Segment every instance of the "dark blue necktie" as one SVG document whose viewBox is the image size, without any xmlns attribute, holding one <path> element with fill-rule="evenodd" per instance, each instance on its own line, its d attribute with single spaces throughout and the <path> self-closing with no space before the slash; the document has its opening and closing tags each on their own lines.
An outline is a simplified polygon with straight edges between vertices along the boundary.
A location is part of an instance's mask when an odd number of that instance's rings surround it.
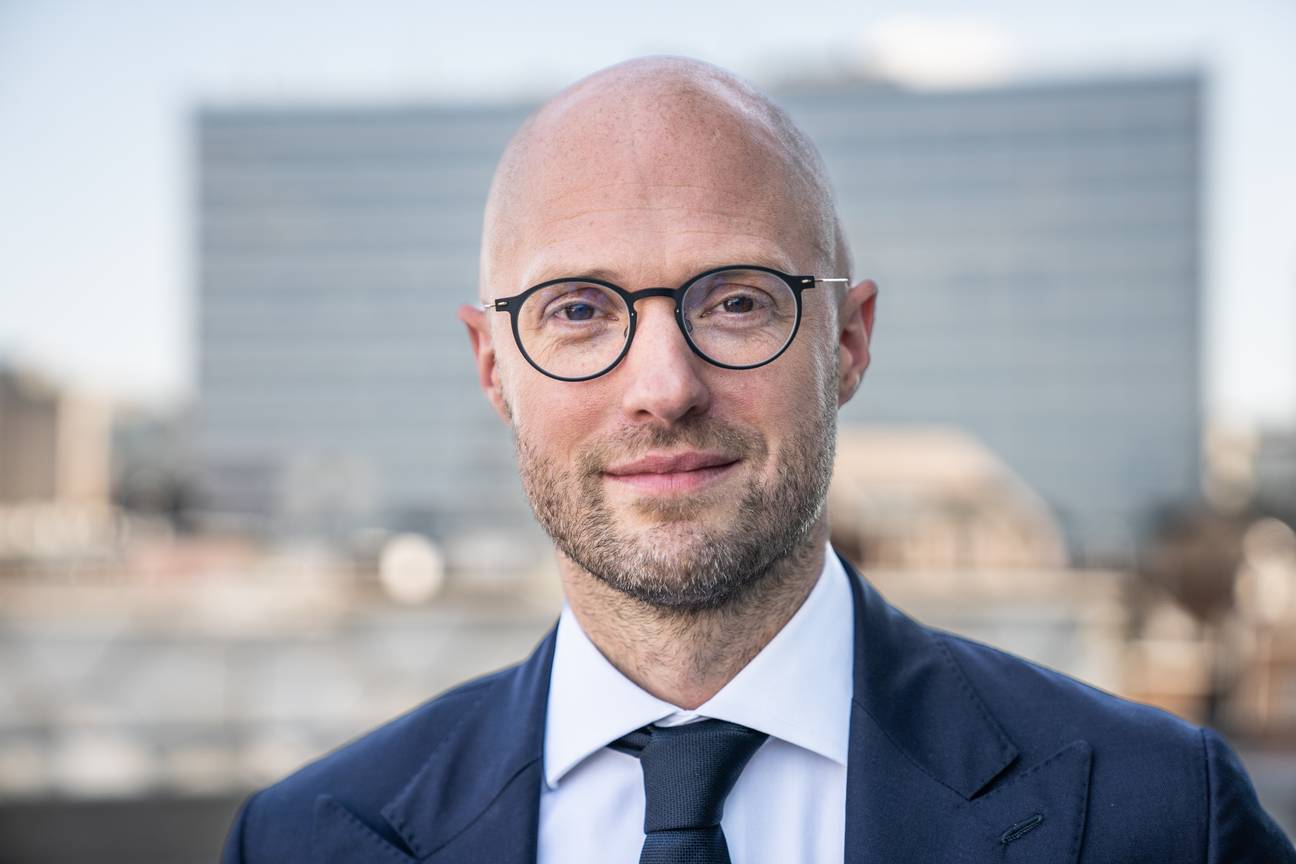
<svg viewBox="0 0 1296 864">
<path fill-rule="evenodd" d="M 645 839 L 639 864 L 732 864 L 721 825 L 724 801 L 750 758 L 767 738 L 767 734 L 725 721 L 711 719 L 670 727 L 647 726 L 611 743 L 610 747 L 638 757 L 643 771 L 645 794 Z"/>
</svg>

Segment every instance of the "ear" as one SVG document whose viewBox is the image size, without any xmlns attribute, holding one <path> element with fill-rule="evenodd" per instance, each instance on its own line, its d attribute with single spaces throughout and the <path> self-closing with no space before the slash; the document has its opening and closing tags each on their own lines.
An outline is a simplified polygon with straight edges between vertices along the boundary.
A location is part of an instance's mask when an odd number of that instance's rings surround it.
<svg viewBox="0 0 1296 864">
<path fill-rule="evenodd" d="M 870 346 L 878 286 L 871 280 L 863 280 L 850 288 L 844 296 L 839 311 L 839 381 L 838 404 L 843 405 L 853 397 L 871 360 Z"/>
<path fill-rule="evenodd" d="M 499 415 L 505 422 L 509 422 L 509 413 L 504 401 L 494 347 L 486 311 L 474 305 L 462 304 L 458 311 L 458 317 L 466 326 L 479 376 L 479 385 Z"/>
</svg>

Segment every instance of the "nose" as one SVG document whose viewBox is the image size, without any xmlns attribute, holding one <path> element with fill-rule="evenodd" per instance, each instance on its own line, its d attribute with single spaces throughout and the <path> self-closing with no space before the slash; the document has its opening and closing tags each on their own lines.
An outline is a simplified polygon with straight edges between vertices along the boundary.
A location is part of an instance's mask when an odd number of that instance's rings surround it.
<svg viewBox="0 0 1296 864">
<path fill-rule="evenodd" d="M 703 414 L 709 409 L 710 391 L 701 373 L 705 362 L 693 353 L 676 324 L 673 300 L 664 296 L 641 300 L 637 305 L 637 322 L 635 335 L 629 351 L 616 372 L 623 383 L 621 405 L 626 418 L 634 422 L 656 421 L 662 424 L 672 424 L 691 414 Z"/>
</svg>

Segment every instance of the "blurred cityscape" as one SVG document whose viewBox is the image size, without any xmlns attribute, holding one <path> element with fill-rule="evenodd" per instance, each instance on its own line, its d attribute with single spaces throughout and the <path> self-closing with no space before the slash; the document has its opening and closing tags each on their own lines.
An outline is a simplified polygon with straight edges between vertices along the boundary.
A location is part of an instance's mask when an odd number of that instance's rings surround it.
<svg viewBox="0 0 1296 864">
<path fill-rule="evenodd" d="M 455 307 L 475 295 L 481 211 L 496 158 L 532 105 L 206 105 L 192 114 L 198 401 L 167 407 L 114 405 L 28 368 L 0 368 L 0 861 L 210 861 L 240 796 L 467 677 L 519 660 L 552 624 L 562 601 L 546 541 L 525 507 L 506 430 L 480 395 Z M 870 79 L 795 80 L 774 93 L 822 148 L 860 271 L 882 285 L 873 366 L 843 418 L 830 504 L 834 543 L 894 602 L 923 620 L 1017 652 L 1106 689 L 1221 729 L 1241 752 L 1269 809 L 1292 832 L 1296 822 L 1296 428 L 1225 428 L 1204 414 L 1201 377 L 1205 76 L 1194 70 L 918 92 Z"/>
</svg>

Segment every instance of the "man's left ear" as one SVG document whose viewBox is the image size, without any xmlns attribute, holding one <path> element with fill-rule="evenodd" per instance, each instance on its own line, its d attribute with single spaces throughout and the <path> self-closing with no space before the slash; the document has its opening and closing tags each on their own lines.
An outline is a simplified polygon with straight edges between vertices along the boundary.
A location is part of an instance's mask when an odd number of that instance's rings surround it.
<svg viewBox="0 0 1296 864">
<path fill-rule="evenodd" d="M 854 395 L 870 362 L 870 346 L 878 287 L 872 280 L 864 280 L 857 283 L 848 290 L 842 300 L 839 310 L 839 363 L 838 406 L 844 405 Z"/>
</svg>

